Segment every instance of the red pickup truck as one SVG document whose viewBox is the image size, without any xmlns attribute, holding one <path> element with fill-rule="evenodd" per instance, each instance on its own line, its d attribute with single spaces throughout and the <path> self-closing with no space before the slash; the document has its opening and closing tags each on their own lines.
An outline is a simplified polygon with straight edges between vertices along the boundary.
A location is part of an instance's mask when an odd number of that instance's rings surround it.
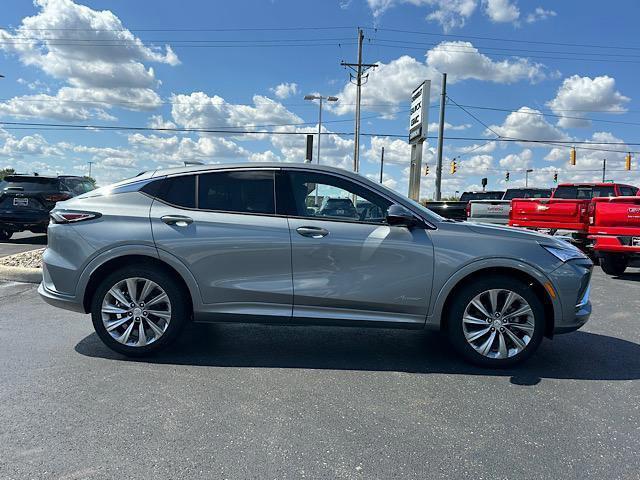
<svg viewBox="0 0 640 480">
<path fill-rule="evenodd" d="M 600 264 L 604 272 L 611 275 L 621 275 L 632 261 L 640 260 L 640 192 L 637 197 L 594 198 L 588 209 L 589 225 L 588 229 L 589 239 L 594 240 L 593 249 L 600 258 Z"/>
<path fill-rule="evenodd" d="M 510 226 L 522 227 L 541 230 L 548 230 L 552 234 L 559 230 L 566 230 L 575 232 L 574 238 L 579 241 L 586 241 L 586 236 L 588 232 L 588 207 L 592 198 L 601 197 L 633 196 L 638 192 L 638 188 L 630 185 L 611 183 L 577 183 L 573 184 L 562 184 L 557 187 L 549 199 L 512 199 L 509 222 Z"/>
</svg>

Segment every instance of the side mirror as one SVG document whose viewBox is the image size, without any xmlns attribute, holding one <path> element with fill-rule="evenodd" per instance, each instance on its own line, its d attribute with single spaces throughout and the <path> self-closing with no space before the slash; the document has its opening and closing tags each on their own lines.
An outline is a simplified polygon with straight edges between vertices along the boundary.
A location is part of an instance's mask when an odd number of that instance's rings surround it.
<svg viewBox="0 0 640 480">
<path fill-rule="evenodd" d="M 404 207 L 400 205 L 396 204 L 392 204 L 388 209 L 386 218 L 387 222 L 390 226 L 398 226 L 411 227 L 416 225 L 417 221 L 414 215 L 408 210 Z"/>
</svg>

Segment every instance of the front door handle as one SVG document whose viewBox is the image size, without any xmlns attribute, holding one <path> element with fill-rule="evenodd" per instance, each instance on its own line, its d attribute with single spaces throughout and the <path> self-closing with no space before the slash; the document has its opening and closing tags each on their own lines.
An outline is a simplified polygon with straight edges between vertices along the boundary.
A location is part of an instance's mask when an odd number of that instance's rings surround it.
<svg viewBox="0 0 640 480">
<path fill-rule="evenodd" d="M 322 238 L 328 235 L 329 231 L 323 228 L 306 226 L 301 226 L 296 229 L 297 233 L 303 236 L 317 239 Z"/>
<path fill-rule="evenodd" d="M 170 225 L 174 225 L 180 227 L 185 227 L 192 223 L 193 223 L 193 219 L 189 217 L 185 216 L 177 215 L 167 215 L 160 218 L 165 224 Z"/>
</svg>

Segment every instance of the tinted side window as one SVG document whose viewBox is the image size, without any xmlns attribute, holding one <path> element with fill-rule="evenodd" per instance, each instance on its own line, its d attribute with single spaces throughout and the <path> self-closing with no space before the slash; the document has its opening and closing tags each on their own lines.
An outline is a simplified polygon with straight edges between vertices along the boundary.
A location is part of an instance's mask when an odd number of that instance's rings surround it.
<svg viewBox="0 0 640 480">
<path fill-rule="evenodd" d="M 601 187 L 594 187 L 592 197 L 611 197 L 615 196 L 615 190 L 613 186 L 603 186 Z"/>
<path fill-rule="evenodd" d="M 264 214 L 275 214 L 274 185 L 274 173 L 270 171 L 239 171 L 237 172 L 220 172 L 203 174 L 199 175 L 198 196 L 198 208 L 202 209 L 232 212 Z"/>
<path fill-rule="evenodd" d="M 190 208 L 195 208 L 195 175 L 185 175 L 187 176 L 169 177 L 162 182 L 162 186 L 159 190 L 157 197 L 164 201 L 173 205 Z"/>
<path fill-rule="evenodd" d="M 636 193 L 636 189 L 632 187 L 628 186 L 621 186 L 619 187 L 621 196 L 634 196 Z"/>
<path fill-rule="evenodd" d="M 389 201 L 366 188 L 339 177 L 313 172 L 291 172 L 286 175 L 282 175 L 282 180 L 288 183 L 287 195 L 282 195 L 283 189 L 279 186 L 279 213 L 292 216 L 339 220 L 355 222 L 380 223 L 385 223 Z"/>
</svg>

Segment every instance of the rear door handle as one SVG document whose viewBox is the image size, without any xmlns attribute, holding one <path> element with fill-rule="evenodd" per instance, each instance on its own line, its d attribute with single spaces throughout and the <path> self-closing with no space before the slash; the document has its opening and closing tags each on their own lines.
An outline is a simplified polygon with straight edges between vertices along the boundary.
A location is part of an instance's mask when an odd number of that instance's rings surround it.
<svg viewBox="0 0 640 480">
<path fill-rule="evenodd" d="M 297 233 L 303 236 L 317 239 L 322 238 L 328 235 L 329 231 L 323 228 L 306 226 L 301 226 L 296 229 Z"/>
<path fill-rule="evenodd" d="M 180 227 L 185 227 L 192 223 L 193 223 L 193 219 L 189 217 L 185 216 L 177 215 L 167 215 L 160 218 L 165 224 L 170 225 L 174 225 Z"/>
</svg>

